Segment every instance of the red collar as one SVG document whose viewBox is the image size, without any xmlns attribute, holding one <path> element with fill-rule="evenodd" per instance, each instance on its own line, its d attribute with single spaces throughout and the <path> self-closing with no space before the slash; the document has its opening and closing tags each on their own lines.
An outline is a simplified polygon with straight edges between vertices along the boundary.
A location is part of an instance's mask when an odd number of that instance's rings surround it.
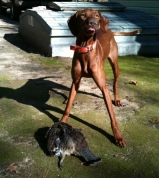
<svg viewBox="0 0 159 178">
<path fill-rule="evenodd" d="M 79 45 L 75 46 L 70 46 L 70 50 L 73 50 L 79 53 L 86 53 L 93 50 L 96 44 L 96 40 L 93 44 L 86 46 L 77 46 Z"/>
</svg>

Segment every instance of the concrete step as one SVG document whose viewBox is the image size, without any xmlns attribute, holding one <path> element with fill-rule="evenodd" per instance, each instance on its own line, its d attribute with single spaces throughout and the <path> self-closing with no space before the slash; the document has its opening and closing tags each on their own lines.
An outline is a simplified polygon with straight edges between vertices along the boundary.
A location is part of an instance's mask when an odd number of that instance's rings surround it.
<svg viewBox="0 0 159 178">
<path fill-rule="evenodd" d="M 47 5 L 51 8 L 50 9 L 54 10 L 63 11 L 76 11 L 81 10 L 87 7 L 88 8 L 90 8 L 102 11 L 124 11 L 125 8 L 127 8 L 123 5 L 119 3 L 115 2 L 51 2 Z"/>
<path fill-rule="evenodd" d="M 67 20 L 71 15 L 75 13 L 75 11 L 63 11 L 41 10 L 31 9 L 25 11 L 20 17 L 20 21 L 19 32 L 30 44 L 38 48 L 44 54 L 52 57 L 57 56 L 72 57 L 74 52 L 70 50 L 70 45 L 75 45 L 76 38 L 71 34 L 67 24 Z M 137 29 L 141 30 L 140 34 L 133 36 L 115 36 L 119 49 L 119 55 L 128 55 L 132 54 L 136 55 L 141 54 L 145 55 L 146 54 L 159 54 L 159 20 L 143 12 L 128 9 L 124 9 L 126 10 L 122 12 L 101 12 L 103 16 L 105 16 L 110 22 L 109 28 L 113 31 L 119 31 L 123 32 L 136 30 Z"/>
<path fill-rule="evenodd" d="M 156 55 L 158 54 L 159 56 L 159 41 L 151 41 L 143 42 L 145 41 L 141 42 L 143 43 L 135 41 L 133 42 L 126 42 L 128 43 L 123 42 L 119 42 L 118 44 L 118 48 L 119 56 L 134 55 Z"/>
</svg>

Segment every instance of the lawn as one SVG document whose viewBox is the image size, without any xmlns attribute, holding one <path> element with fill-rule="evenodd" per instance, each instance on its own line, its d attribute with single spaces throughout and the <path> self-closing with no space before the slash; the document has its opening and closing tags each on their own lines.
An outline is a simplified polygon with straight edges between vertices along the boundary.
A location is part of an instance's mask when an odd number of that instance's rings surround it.
<svg viewBox="0 0 159 178">
<path fill-rule="evenodd" d="M 114 107 L 120 130 L 127 144 L 125 148 L 120 148 L 115 145 L 108 115 L 101 97 L 90 93 L 80 91 L 76 99 L 76 104 L 72 109 L 68 123 L 76 128 L 81 128 L 82 132 L 85 136 L 91 151 L 102 159 L 102 162 L 93 167 L 81 165 L 81 161 L 78 157 L 70 156 L 65 158 L 62 170 L 58 168 L 58 157 L 51 157 L 46 154 L 46 143 L 45 134 L 50 126 L 61 118 L 65 105 L 63 102 L 69 94 L 69 87 L 64 84 L 59 84 L 55 81 L 59 79 L 54 76 L 59 72 L 61 79 L 68 76 L 68 81 L 70 81 L 70 71 L 71 59 L 66 64 L 65 60 L 58 58 L 53 60 L 50 58 L 41 57 L 40 60 L 36 60 L 36 56 L 32 55 L 33 61 L 40 63 L 43 68 L 51 70 L 50 79 L 28 79 L 12 80 L 10 76 L 0 74 L 0 154 L 0 178 L 8 177 L 27 178 L 120 178 L 154 178 L 159 177 L 159 171 L 158 167 L 159 161 L 159 71 L 159 58 L 155 57 L 131 56 L 119 57 L 120 74 L 119 85 L 119 93 L 123 102 L 126 102 L 126 106 L 119 108 Z M 111 87 L 113 76 L 109 63 L 106 61 L 105 68 L 108 83 Z M 137 86 L 130 82 L 137 81 Z"/>
</svg>

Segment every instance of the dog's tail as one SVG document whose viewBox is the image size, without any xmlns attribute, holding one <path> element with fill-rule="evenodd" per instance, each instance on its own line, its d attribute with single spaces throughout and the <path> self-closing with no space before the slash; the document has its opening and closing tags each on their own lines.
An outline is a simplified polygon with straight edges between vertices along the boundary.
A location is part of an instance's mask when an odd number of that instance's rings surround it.
<svg viewBox="0 0 159 178">
<path fill-rule="evenodd" d="M 113 32 L 114 36 L 132 36 L 140 32 L 142 30 L 134 30 L 136 31 L 128 32 Z"/>
</svg>

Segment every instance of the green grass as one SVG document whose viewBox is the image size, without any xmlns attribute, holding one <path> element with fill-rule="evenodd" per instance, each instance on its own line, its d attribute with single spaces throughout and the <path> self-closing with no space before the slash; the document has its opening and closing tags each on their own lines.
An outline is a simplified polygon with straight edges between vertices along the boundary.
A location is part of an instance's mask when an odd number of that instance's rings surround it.
<svg viewBox="0 0 159 178">
<path fill-rule="evenodd" d="M 47 91 L 55 85 L 50 81 L 39 83 L 35 80 L 11 80 L 9 76 L 0 75 L 0 148 L 0 177 L 46 178 L 107 178 L 128 178 L 154 178 L 159 177 L 159 171 L 158 167 L 159 159 L 159 124 L 153 124 L 149 121 L 154 119 L 159 120 L 159 111 L 158 107 L 159 99 L 159 75 L 158 71 L 159 67 L 159 58 L 152 57 L 132 56 L 119 57 L 120 74 L 119 85 L 119 90 L 121 98 L 129 97 L 130 102 L 135 102 L 140 106 L 125 122 L 119 121 L 119 128 L 127 144 L 125 148 L 118 148 L 113 142 L 112 132 L 107 111 L 99 110 L 90 110 L 86 111 L 76 108 L 72 108 L 70 118 L 68 123 L 77 128 L 81 128 L 86 138 L 90 148 L 95 154 L 102 158 L 102 162 L 94 167 L 81 166 L 79 158 L 72 156 L 66 157 L 63 164 L 64 168 L 61 170 L 57 167 L 58 157 L 50 157 L 45 154 L 46 141 L 45 140 L 45 134 L 47 130 L 53 123 L 61 118 L 65 105 L 63 104 L 64 98 L 59 92 L 50 97 Z M 50 68 L 54 71 L 60 70 L 65 71 L 67 76 L 70 70 L 64 70 L 65 67 L 71 64 L 71 60 L 67 64 L 61 59 L 53 60 L 49 58 L 40 57 L 40 61 L 38 56 L 31 56 L 34 62 L 37 62 L 46 68 Z M 80 104 L 86 103 L 89 107 L 92 102 L 89 95 L 78 93 L 77 100 Z M 113 76 L 110 65 L 106 61 L 105 68 L 108 82 L 112 83 Z M 6 168 L 13 163 L 17 164 L 20 173 L 6 171 Z M 61 87 L 62 92 L 68 96 L 68 89 Z M 137 81 L 138 85 L 136 86 L 128 83 L 132 80 Z M 125 110 L 123 113 L 119 110 L 119 114 L 124 114 L 128 115 L 129 110 Z"/>
</svg>

